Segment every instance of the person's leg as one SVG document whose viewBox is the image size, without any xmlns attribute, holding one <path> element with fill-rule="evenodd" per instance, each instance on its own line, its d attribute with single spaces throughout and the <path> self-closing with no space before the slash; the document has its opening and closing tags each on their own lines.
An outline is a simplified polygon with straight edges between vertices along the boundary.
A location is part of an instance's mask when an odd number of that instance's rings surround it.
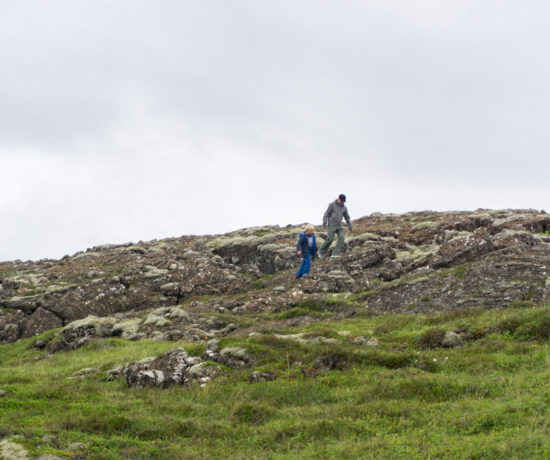
<svg viewBox="0 0 550 460">
<path fill-rule="evenodd" d="M 333 256 L 340 256 L 341 251 L 344 241 L 344 229 L 340 228 L 336 230 L 337 236 L 338 237 L 337 242 L 335 248 L 333 252 Z"/>
<path fill-rule="evenodd" d="M 319 250 L 320 257 L 321 256 L 323 256 L 326 252 L 330 246 L 333 241 L 336 228 L 336 227 L 329 226 L 328 228 L 327 237 L 325 241 Z"/>
<path fill-rule="evenodd" d="M 303 269 L 302 276 L 306 276 L 309 274 L 311 265 L 311 255 L 307 255 L 309 256 L 304 257 L 303 263 L 304 267 Z"/>
<path fill-rule="evenodd" d="M 298 271 L 295 276 L 297 277 L 295 278 L 300 278 L 303 276 L 305 267 L 306 265 L 306 257 L 303 257 L 301 265 Z"/>
</svg>

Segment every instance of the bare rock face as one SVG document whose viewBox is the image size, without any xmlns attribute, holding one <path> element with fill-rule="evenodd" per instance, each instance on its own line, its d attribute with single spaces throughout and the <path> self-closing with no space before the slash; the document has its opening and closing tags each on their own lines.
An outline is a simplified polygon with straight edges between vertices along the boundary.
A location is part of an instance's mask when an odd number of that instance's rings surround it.
<svg viewBox="0 0 550 460">
<path fill-rule="evenodd" d="M 497 234 L 492 237 L 492 243 L 495 249 L 501 249 L 509 247 L 532 247 L 539 243 L 538 242 L 533 235 L 533 234 L 524 230 L 518 230 L 506 229 Z"/>
<path fill-rule="evenodd" d="M 485 231 L 479 231 L 474 233 L 470 233 L 465 236 L 458 236 L 442 244 L 431 260 L 431 264 L 433 268 L 438 268 L 445 267 L 471 261 L 494 250 L 494 248 L 489 233 Z"/>
<path fill-rule="evenodd" d="M 49 311 L 41 307 L 39 307 L 33 314 L 25 318 L 22 324 L 22 329 L 23 329 L 21 337 L 26 338 L 40 334 L 48 330 L 57 328 L 63 325 L 61 318 Z"/>
</svg>

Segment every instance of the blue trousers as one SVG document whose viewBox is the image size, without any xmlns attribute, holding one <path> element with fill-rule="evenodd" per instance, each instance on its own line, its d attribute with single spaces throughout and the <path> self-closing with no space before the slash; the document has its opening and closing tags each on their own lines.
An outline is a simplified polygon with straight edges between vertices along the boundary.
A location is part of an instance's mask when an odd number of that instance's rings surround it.
<svg viewBox="0 0 550 460">
<path fill-rule="evenodd" d="M 300 278 L 305 275 L 308 275 L 310 271 L 311 263 L 311 254 L 307 254 L 309 255 L 303 256 L 303 260 L 298 272 L 297 273 L 295 277 Z"/>
</svg>

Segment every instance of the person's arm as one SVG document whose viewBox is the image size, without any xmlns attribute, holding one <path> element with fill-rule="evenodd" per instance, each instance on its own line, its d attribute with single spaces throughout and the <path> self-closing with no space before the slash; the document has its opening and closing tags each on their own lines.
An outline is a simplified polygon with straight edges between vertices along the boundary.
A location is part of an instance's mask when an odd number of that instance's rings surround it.
<svg viewBox="0 0 550 460">
<path fill-rule="evenodd" d="M 328 220 L 332 212 L 332 203 L 330 203 L 323 217 L 323 226 L 326 227 L 328 226 Z"/>
<path fill-rule="evenodd" d="M 346 207 L 343 214 L 346 221 L 348 225 L 349 230 L 351 233 L 352 229 L 352 225 L 350 217 Z"/>
<path fill-rule="evenodd" d="M 297 251 L 297 255 L 299 255 L 299 257 L 302 253 L 302 243 L 303 235 L 300 235 L 296 246 Z"/>
</svg>

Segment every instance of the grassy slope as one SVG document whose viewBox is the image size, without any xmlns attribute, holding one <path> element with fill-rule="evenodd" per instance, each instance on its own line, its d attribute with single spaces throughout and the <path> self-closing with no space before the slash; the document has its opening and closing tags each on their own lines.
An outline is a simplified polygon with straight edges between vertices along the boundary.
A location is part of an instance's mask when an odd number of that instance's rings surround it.
<svg viewBox="0 0 550 460">
<path fill-rule="evenodd" d="M 131 342 L 115 339 L 102 340 L 77 351 L 58 354 L 49 359 L 37 359 L 45 354 L 32 348 L 35 338 L 0 347 L 0 387 L 8 392 L 0 401 L 0 435 L 22 435 L 18 440 L 33 455 L 46 453 L 73 456 L 67 446 L 76 441 L 86 445 L 80 453 L 91 458 L 484 458 L 550 458 L 550 346 L 550 307 L 483 311 L 478 310 L 436 315 L 357 317 L 343 321 L 325 321 L 297 330 L 341 338 L 342 345 L 303 346 L 269 337 L 249 339 L 224 339 L 223 345 L 245 345 L 258 360 L 257 369 L 277 372 L 278 380 L 251 385 L 246 381 L 250 371 L 228 371 L 205 387 L 128 390 L 124 380 L 105 382 L 107 370 L 125 362 L 159 354 L 180 345 L 194 355 L 202 353 L 201 345 L 147 341 Z M 420 349 L 419 340 L 431 337 L 434 330 L 455 330 L 464 325 L 481 337 L 455 349 Z M 313 362 L 320 356 L 331 356 L 338 361 L 337 369 L 314 374 Z M 376 350 L 361 348 L 351 343 L 353 336 L 374 335 L 381 344 Z M 73 380 L 65 378 L 85 367 L 97 368 L 99 372 Z M 348 338 L 337 335 L 337 331 L 350 331 Z M 50 440 L 42 441 L 43 435 L 54 435 Z"/>
</svg>

